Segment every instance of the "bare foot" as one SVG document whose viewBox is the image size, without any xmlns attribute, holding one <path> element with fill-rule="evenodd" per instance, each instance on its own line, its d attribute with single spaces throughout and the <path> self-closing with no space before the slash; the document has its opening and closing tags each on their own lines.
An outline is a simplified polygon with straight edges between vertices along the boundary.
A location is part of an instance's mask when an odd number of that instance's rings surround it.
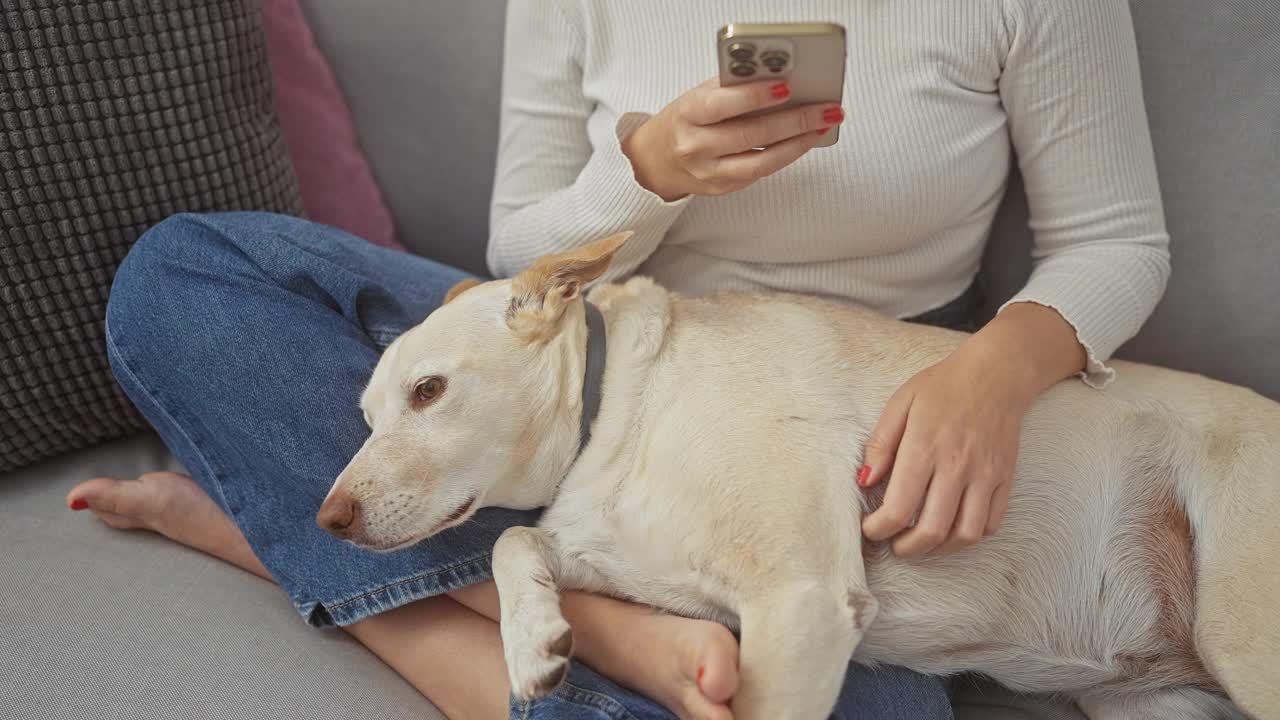
<svg viewBox="0 0 1280 720">
<path fill-rule="evenodd" d="M 616 628 L 609 641 L 611 661 L 596 669 L 623 684 L 637 690 L 668 708 L 683 720 L 731 720 L 732 716 L 728 704 L 738 685 L 738 645 L 735 638 L 724 626 L 713 622 L 683 618 L 654 611 L 637 617 L 623 627 Z"/>
<path fill-rule="evenodd" d="M 257 559 L 238 527 L 190 477 L 172 472 L 146 473 L 135 480 L 122 480 L 106 477 L 95 478 L 79 484 L 68 493 L 67 502 L 72 510 L 89 510 L 110 527 L 126 529 L 144 529 L 159 533 L 175 541 L 202 551 L 269 579 L 269 574 Z"/>
</svg>

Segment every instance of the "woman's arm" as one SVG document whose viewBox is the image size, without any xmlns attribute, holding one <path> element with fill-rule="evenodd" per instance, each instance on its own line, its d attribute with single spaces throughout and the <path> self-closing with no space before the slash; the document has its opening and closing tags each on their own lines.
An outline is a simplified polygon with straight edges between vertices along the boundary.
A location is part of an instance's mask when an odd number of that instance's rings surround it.
<svg viewBox="0 0 1280 720">
<path fill-rule="evenodd" d="M 1075 0 L 1068 2 L 1007 1 L 1008 51 L 999 87 L 1027 192 L 1035 241 L 1033 273 L 1027 284 L 984 329 L 967 339 L 951 357 L 911 379 L 890 401 L 868 443 L 859 483 L 868 486 L 890 477 L 883 506 L 864 520 L 863 531 L 872 541 L 893 538 L 894 551 L 907 556 L 946 551 L 974 543 L 998 529 L 1012 487 L 1022 417 L 1036 396 L 1058 381 L 1082 371 L 1087 382 L 1099 387 L 1112 377 L 1104 361 L 1146 321 L 1162 294 L 1169 274 L 1168 240 L 1143 100 L 1134 33 L 1127 3 L 1117 0 Z"/>
<path fill-rule="evenodd" d="M 1086 380 L 1099 387 L 1113 375 L 1104 364 L 1121 344 L 1136 334 L 1162 297 L 1170 272 L 1169 244 L 1143 96 L 1135 37 L 1128 3 L 1117 0 L 1075 0 L 1066 3 L 1009 0 L 1010 45 L 999 89 L 1009 119 L 1011 136 L 1025 184 L 1034 239 L 1034 268 L 1028 283 L 1000 312 L 1026 301 L 1053 308 L 1073 327 L 1088 356 Z"/>
<path fill-rule="evenodd" d="M 511 276 L 542 256 L 570 249 L 623 229 L 636 232 L 610 268 L 609 278 L 629 274 L 653 252 L 688 200 L 668 202 L 637 184 L 629 159 L 623 153 L 620 142 L 648 118 L 644 115 L 625 115 L 618 121 L 614 136 L 593 151 L 587 125 L 594 107 L 582 90 L 583 28 L 558 0 L 510 0 L 507 11 L 500 134 L 487 261 L 495 276 Z"/>
</svg>

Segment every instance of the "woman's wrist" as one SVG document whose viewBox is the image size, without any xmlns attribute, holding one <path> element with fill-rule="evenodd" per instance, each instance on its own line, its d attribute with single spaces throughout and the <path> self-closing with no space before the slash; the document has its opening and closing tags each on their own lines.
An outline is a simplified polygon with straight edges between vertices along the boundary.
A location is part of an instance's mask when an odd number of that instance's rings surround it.
<svg viewBox="0 0 1280 720">
<path fill-rule="evenodd" d="M 959 367 L 963 376 L 971 378 L 973 383 L 986 388 L 988 392 L 1001 394 L 1005 402 L 1020 406 L 1028 406 L 1043 390 L 1046 385 L 1042 377 L 1042 371 L 1018 356 L 1016 351 L 1000 336 L 992 335 L 982 336 L 975 334 L 966 340 L 946 361 Z"/>
<path fill-rule="evenodd" d="M 673 202 L 682 198 L 686 194 L 677 192 L 669 188 L 663 179 L 662 164 L 653 149 L 652 135 L 654 131 L 654 118 L 650 118 L 622 140 L 621 146 L 623 154 L 627 157 L 631 164 L 635 180 L 643 188 L 657 195 L 667 202 Z"/>
<path fill-rule="evenodd" d="M 1009 393 L 1011 400 L 1029 403 L 1053 385 L 1085 369 L 1087 355 L 1077 339 L 1074 328 L 1054 309 L 1034 303 L 1017 303 L 1008 307 L 982 329 L 964 342 L 955 354 L 955 359 L 981 375 L 988 377 Z"/>
</svg>

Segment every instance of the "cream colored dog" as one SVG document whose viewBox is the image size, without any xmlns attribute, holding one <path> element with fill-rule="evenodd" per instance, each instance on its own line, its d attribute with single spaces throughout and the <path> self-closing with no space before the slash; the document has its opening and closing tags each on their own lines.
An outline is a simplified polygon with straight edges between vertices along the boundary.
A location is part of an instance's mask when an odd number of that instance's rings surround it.
<svg viewBox="0 0 1280 720">
<path fill-rule="evenodd" d="M 1280 718 L 1280 405 L 1238 387 L 1179 372 L 1117 361 L 1119 379 L 1106 392 L 1065 381 L 1041 397 L 1024 420 L 1014 491 L 1000 534 L 953 554 L 910 562 L 862 539 L 859 520 L 880 498 L 864 496 L 853 483 L 863 444 L 891 393 L 914 374 L 946 357 L 964 336 L 802 297 L 725 295 L 694 299 L 677 296 L 640 277 L 590 293 L 608 328 L 602 404 L 591 440 L 578 455 L 587 333 L 581 287 L 603 274 L 625 234 L 540 262 L 513 280 L 454 288 L 450 301 L 387 348 L 361 401 L 373 434 L 335 483 L 318 521 L 362 547 L 400 548 L 464 521 L 480 507 L 547 508 L 538 528 L 510 528 L 493 549 L 506 658 L 514 693 L 528 700 L 553 691 L 566 672 L 572 641 L 558 602 L 558 590 L 591 590 L 726 624 L 741 631 L 740 688 L 731 706 L 738 720 L 826 719 L 850 661 L 897 664 L 925 673 L 981 672 L 1019 691 L 1057 691 L 1073 696 L 1092 719 Z"/>
</svg>

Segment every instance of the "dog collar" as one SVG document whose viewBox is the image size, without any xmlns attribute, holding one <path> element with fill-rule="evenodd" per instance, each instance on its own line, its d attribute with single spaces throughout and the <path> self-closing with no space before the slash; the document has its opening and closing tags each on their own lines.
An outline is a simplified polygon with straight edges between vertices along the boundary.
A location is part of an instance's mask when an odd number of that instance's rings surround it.
<svg viewBox="0 0 1280 720">
<path fill-rule="evenodd" d="M 586 358 L 582 394 L 582 411 L 580 425 L 580 443 L 577 453 L 579 456 L 591 438 L 591 426 L 600 409 L 607 347 L 605 322 L 600 311 L 593 303 L 584 300 L 587 334 Z"/>
</svg>

